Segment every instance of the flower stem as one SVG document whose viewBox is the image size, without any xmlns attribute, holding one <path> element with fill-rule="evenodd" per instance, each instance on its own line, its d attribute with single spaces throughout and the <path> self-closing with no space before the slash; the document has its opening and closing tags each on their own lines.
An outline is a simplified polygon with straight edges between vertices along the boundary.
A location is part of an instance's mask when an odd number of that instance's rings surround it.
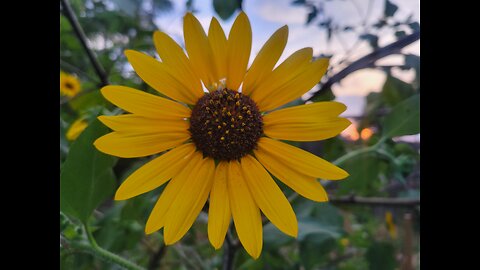
<svg viewBox="0 0 480 270">
<path fill-rule="evenodd" d="M 113 253 L 100 247 L 97 243 L 92 234 L 89 227 L 85 223 L 84 227 L 88 240 L 90 244 L 89 250 L 92 254 L 105 261 L 113 263 L 118 265 L 126 269 L 131 270 L 145 270 L 141 267 L 132 262 Z"/>
<path fill-rule="evenodd" d="M 373 152 L 377 151 L 383 140 L 381 140 L 375 144 L 371 146 L 359 149 L 349 152 L 344 155 L 340 157 L 334 161 L 332 163 L 338 166 L 346 161 L 355 157 L 366 153 Z"/>
<path fill-rule="evenodd" d="M 238 249 L 238 239 L 235 243 L 231 235 L 232 225 L 230 225 L 229 229 L 227 232 L 225 240 L 224 248 L 224 252 L 222 260 L 222 270 L 231 270 L 233 269 L 233 265 L 236 253 Z"/>
</svg>

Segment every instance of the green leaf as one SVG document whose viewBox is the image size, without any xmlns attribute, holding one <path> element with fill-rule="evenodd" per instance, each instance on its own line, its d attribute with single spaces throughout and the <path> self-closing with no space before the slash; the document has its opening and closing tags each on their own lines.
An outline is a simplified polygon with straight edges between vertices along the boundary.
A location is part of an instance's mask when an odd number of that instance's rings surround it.
<svg viewBox="0 0 480 270">
<path fill-rule="evenodd" d="M 311 23 L 317 16 L 318 12 L 317 8 L 315 6 L 311 6 L 311 9 L 307 16 L 307 20 L 306 23 L 307 25 Z"/>
<path fill-rule="evenodd" d="M 98 106 L 105 107 L 108 105 L 106 101 L 101 94 L 100 91 L 94 91 L 92 92 L 83 94 L 76 97 L 69 102 L 71 106 L 76 112 L 81 113 L 93 107 Z"/>
<path fill-rule="evenodd" d="M 329 101 L 333 101 L 335 98 L 335 96 L 332 91 L 331 88 L 329 88 L 321 92 L 310 101 L 314 102 Z"/>
<path fill-rule="evenodd" d="M 420 97 L 418 93 L 395 106 L 391 112 L 385 117 L 384 123 L 383 136 L 388 138 L 397 136 L 410 135 L 416 134 L 420 132 Z"/>
<path fill-rule="evenodd" d="M 224 20 L 226 20 L 231 17 L 236 10 L 241 8 L 241 0 L 213 0 L 213 4 L 215 12 Z"/>
<path fill-rule="evenodd" d="M 394 248 L 391 244 L 384 242 L 374 242 L 368 249 L 365 255 L 366 258 L 369 263 L 369 270 L 391 270 L 395 269 L 396 265 L 395 257 L 394 252 Z"/>
<path fill-rule="evenodd" d="M 411 96 L 415 93 L 412 85 L 392 76 L 388 75 L 383 87 L 381 94 L 383 100 L 386 104 L 390 106 L 394 106 Z"/>
<path fill-rule="evenodd" d="M 406 32 L 402 30 L 397 31 L 395 32 L 395 36 L 400 39 L 401 38 L 405 36 L 406 36 Z"/>
<path fill-rule="evenodd" d="M 303 213 L 298 219 L 299 233 L 297 238 L 300 243 L 299 247 L 300 249 L 300 260 L 306 269 L 310 269 L 328 259 L 328 254 L 332 249 L 336 247 L 336 241 L 345 233 L 343 229 L 343 218 L 337 208 L 328 203 L 319 203 L 308 201 L 298 206 L 295 211 L 300 210 L 297 208 L 311 208 L 311 210 Z M 306 213 L 310 216 L 305 217 Z"/>
<path fill-rule="evenodd" d="M 269 223 L 263 227 L 264 245 L 265 250 L 275 250 L 282 246 L 292 242 L 293 238 L 288 236 L 280 231 L 271 223 Z"/>
<path fill-rule="evenodd" d="M 380 184 L 379 174 L 386 165 L 386 162 L 370 155 L 362 155 L 351 159 L 345 162 L 342 166 L 350 175 L 349 177 L 339 182 L 338 195 L 346 195 L 353 192 L 358 195 L 367 196 L 377 195 Z"/>
<path fill-rule="evenodd" d="M 398 6 L 395 4 L 394 4 L 388 0 L 385 1 L 385 5 L 384 16 L 387 17 L 391 17 L 395 14 L 398 9 Z"/>
<path fill-rule="evenodd" d="M 417 22 L 413 22 L 408 24 L 410 28 L 414 31 L 419 31 L 420 29 L 420 24 Z"/>
<path fill-rule="evenodd" d="M 115 177 L 112 168 L 116 161 L 116 158 L 104 154 L 95 149 L 93 142 L 99 137 L 107 133 L 109 129 L 95 119 L 71 146 L 68 157 L 62 167 L 60 175 L 60 201 L 61 211 L 80 220 L 85 223 L 88 219 L 95 208 L 108 197 L 111 196 L 115 188 Z"/>
<path fill-rule="evenodd" d="M 328 254 L 334 249 L 336 245 L 335 239 L 324 234 L 314 234 L 309 236 L 304 241 L 300 243 L 299 250 L 300 258 L 305 269 L 317 269 L 314 267 L 329 259 Z"/>
<path fill-rule="evenodd" d="M 378 36 L 373 34 L 363 34 L 359 36 L 359 38 L 364 40 L 368 41 L 371 47 L 374 48 L 378 48 Z"/>
</svg>

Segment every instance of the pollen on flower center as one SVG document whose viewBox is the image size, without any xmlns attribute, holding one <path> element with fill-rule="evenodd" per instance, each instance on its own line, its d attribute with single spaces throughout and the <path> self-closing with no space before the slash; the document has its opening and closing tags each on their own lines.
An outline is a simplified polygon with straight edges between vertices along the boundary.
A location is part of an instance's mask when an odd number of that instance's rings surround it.
<svg viewBox="0 0 480 270">
<path fill-rule="evenodd" d="M 190 122 L 190 131 L 192 139 L 198 149 L 202 151 L 206 157 L 207 156 L 220 160 L 232 160 L 241 158 L 256 148 L 258 139 L 263 135 L 263 122 L 261 114 L 253 100 L 249 97 L 238 92 L 227 89 L 222 89 L 206 94 L 198 100 L 192 111 Z"/>
</svg>

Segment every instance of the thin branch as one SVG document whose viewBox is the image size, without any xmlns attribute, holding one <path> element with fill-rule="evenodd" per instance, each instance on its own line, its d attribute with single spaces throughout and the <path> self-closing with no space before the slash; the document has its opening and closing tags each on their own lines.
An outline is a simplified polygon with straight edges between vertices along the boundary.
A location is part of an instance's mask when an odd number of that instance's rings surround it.
<svg viewBox="0 0 480 270">
<path fill-rule="evenodd" d="M 348 75 L 356 71 L 364 68 L 369 67 L 375 62 L 380 59 L 389 55 L 398 53 L 405 47 L 416 41 L 420 38 L 420 32 L 418 31 L 411 34 L 384 47 L 380 48 L 357 60 L 352 63 L 344 69 L 339 72 L 330 78 L 321 87 L 318 91 L 314 92 L 312 96 L 307 100 L 312 100 L 323 92 L 330 88 L 334 84 L 340 81 Z"/>
<path fill-rule="evenodd" d="M 93 81 L 97 83 L 99 82 L 97 78 L 92 77 L 91 75 L 75 66 L 61 59 L 60 60 L 60 66 L 66 67 L 66 68 L 83 75 Z"/>
<path fill-rule="evenodd" d="M 99 78 L 101 83 L 100 86 L 105 86 L 109 84 L 104 68 L 102 67 L 100 63 L 97 59 L 95 54 L 89 47 L 87 43 L 87 38 L 83 30 L 80 25 L 76 16 L 68 0 L 60 0 L 61 2 L 64 14 L 69 21 L 76 35 L 88 56 L 88 57 L 94 68 L 96 73 Z"/>
<path fill-rule="evenodd" d="M 153 270 L 157 269 L 160 265 L 161 260 L 162 258 L 165 254 L 167 247 L 166 245 L 162 244 L 161 245 L 157 252 L 156 251 L 150 259 L 150 261 L 148 267 L 149 270 Z"/>
<path fill-rule="evenodd" d="M 227 233 L 224 245 L 224 250 L 222 262 L 222 270 L 232 270 L 233 268 L 234 261 L 236 252 L 239 245 L 237 240 L 236 242 L 231 238 L 233 238 L 230 233 L 232 226 L 231 228 L 231 224 L 230 227 Z"/>
<path fill-rule="evenodd" d="M 341 197 L 329 196 L 329 202 L 336 204 L 356 204 L 360 205 L 381 206 L 407 207 L 414 207 L 420 204 L 420 199 L 398 198 L 393 198 L 371 197 L 345 196 Z"/>
</svg>

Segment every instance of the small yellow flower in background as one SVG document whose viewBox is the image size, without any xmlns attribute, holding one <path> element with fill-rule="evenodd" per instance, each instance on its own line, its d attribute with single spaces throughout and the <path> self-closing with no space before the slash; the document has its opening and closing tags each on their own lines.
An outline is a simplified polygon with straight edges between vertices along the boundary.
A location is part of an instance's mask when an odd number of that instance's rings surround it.
<svg viewBox="0 0 480 270">
<path fill-rule="evenodd" d="M 396 227 L 393 221 L 393 217 L 391 212 L 389 211 L 388 210 L 385 214 L 385 219 L 388 231 L 392 239 L 396 239 L 397 235 L 397 232 Z"/>
<path fill-rule="evenodd" d="M 73 122 L 66 133 L 66 138 L 71 141 L 75 140 L 85 129 L 88 125 L 88 124 L 85 120 L 81 119 L 78 119 L 74 122 Z"/>
<path fill-rule="evenodd" d="M 340 242 L 342 246 L 347 247 L 350 243 L 348 238 L 343 238 L 339 240 L 341 241 Z"/>
<path fill-rule="evenodd" d="M 319 202 L 328 201 L 327 194 L 317 179 L 337 180 L 349 176 L 344 170 L 310 153 L 279 140 L 310 141 L 327 139 L 335 136 L 352 123 L 339 116 L 347 107 L 339 102 L 320 102 L 271 111 L 280 106 L 297 99 L 316 85 L 327 70 L 329 58 L 313 59 L 313 48 L 303 48 L 294 53 L 274 69 L 286 45 L 289 27 L 283 26 L 274 33 L 262 48 L 248 69 L 252 40 L 252 34 L 249 19 L 242 11 L 237 17 L 227 38 L 218 21 L 213 17 L 207 35 L 198 20 L 189 12 L 184 16 L 184 34 L 187 56 L 179 45 L 165 33 L 155 32 L 153 38 L 161 62 L 146 54 L 130 50 L 124 52 L 137 74 L 150 86 L 171 99 L 167 99 L 124 86 L 106 86 L 100 91 L 107 100 L 131 113 L 117 116 L 100 116 L 99 120 L 114 131 L 94 141 L 96 148 L 104 153 L 125 158 L 142 157 L 169 151 L 147 163 L 129 176 L 118 189 L 115 195 L 115 200 L 125 200 L 152 190 L 170 181 L 160 196 L 146 224 L 145 233 L 150 234 L 163 228 L 164 241 L 168 246 L 180 240 L 193 224 L 208 199 L 209 203 L 208 238 L 216 250 L 221 247 L 232 218 L 240 241 L 248 253 L 255 259 L 260 256 L 263 244 L 261 211 L 280 231 L 295 238 L 298 233 L 297 219 L 289 202 L 268 172 L 306 198 Z M 203 91 L 202 82 L 209 91 Z M 183 104 L 191 105 L 191 109 Z"/>
<path fill-rule="evenodd" d="M 80 92 L 81 88 L 81 86 L 80 82 L 77 77 L 74 76 L 70 74 L 64 73 L 66 72 L 61 72 L 60 75 L 60 93 L 65 96 L 72 97 L 76 95 Z"/>
</svg>

